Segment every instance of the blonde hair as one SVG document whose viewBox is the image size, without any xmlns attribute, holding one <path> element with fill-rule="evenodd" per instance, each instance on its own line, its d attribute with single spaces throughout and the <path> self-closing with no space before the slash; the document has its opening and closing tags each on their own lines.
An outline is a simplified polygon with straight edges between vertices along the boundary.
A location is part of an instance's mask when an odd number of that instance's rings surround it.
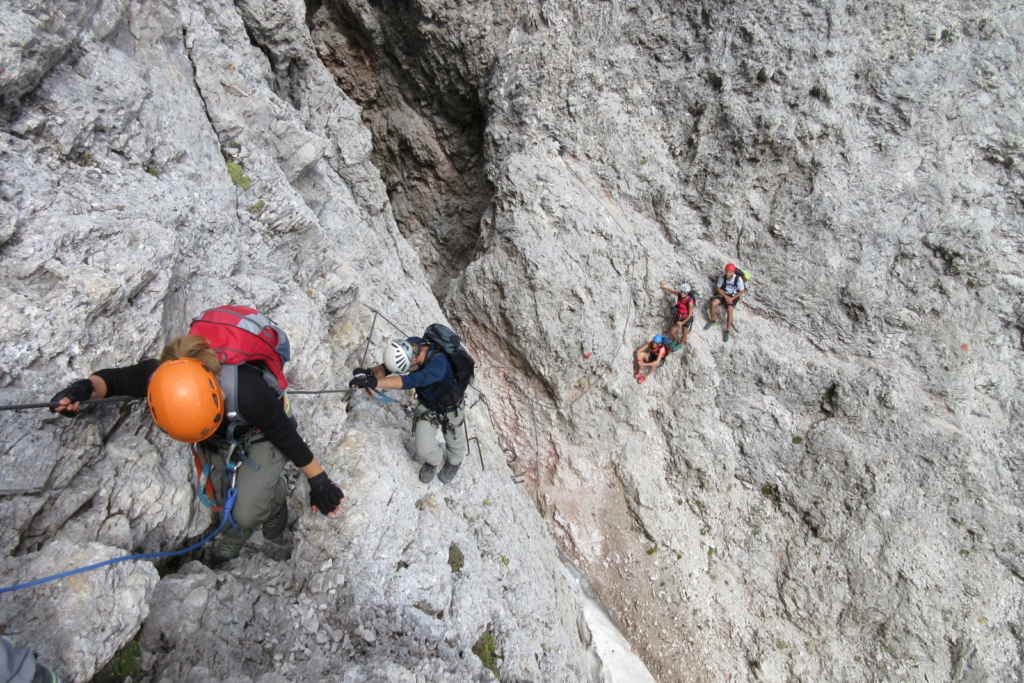
<svg viewBox="0 0 1024 683">
<path fill-rule="evenodd" d="M 215 375 L 219 375 L 221 365 L 214 350 L 210 348 L 208 341 L 204 337 L 197 335 L 182 335 L 174 339 L 162 349 L 159 359 L 160 363 L 181 358 L 193 358 L 200 361 Z"/>
</svg>

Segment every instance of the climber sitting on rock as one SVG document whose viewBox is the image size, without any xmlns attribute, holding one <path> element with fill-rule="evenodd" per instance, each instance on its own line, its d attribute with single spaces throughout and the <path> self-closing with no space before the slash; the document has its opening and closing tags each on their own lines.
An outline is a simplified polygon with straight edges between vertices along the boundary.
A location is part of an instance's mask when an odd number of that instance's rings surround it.
<svg viewBox="0 0 1024 683">
<path fill-rule="evenodd" d="M 716 324 L 716 316 L 718 305 L 725 304 L 727 311 L 726 327 L 723 336 L 723 341 L 729 340 L 733 322 L 733 311 L 745 289 L 744 278 L 735 265 L 730 263 L 725 266 L 725 271 L 717 280 L 715 295 L 711 298 L 710 319 L 703 329 L 709 329 Z"/>
<path fill-rule="evenodd" d="M 292 462 L 308 480 L 311 509 L 332 518 L 340 513 L 344 493 L 330 478 L 299 433 L 283 388 L 288 387 L 280 364 L 242 362 L 225 354 L 241 347 L 249 326 L 258 326 L 270 320 L 250 308 L 224 307 L 208 311 L 194 322 L 189 334 L 177 337 L 164 348 L 159 359 L 148 359 L 127 367 L 100 370 L 73 383 L 53 397 L 54 411 L 68 417 L 76 417 L 83 401 L 111 396 L 146 397 L 154 422 L 173 440 L 191 444 L 202 479 L 199 490 L 207 504 L 224 506 L 229 484 L 238 492 L 232 515 L 235 524 L 227 524 L 209 556 L 208 563 L 214 567 L 237 557 L 244 542 L 260 527 L 266 540 L 275 540 L 284 533 L 288 520 L 287 483 L 282 475 L 286 462 Z M 273 326 L 283 337 L 284 361 L 290 354 L 283 331 Z M 277 340 L 276 335 L 265 357 L 272 358 Z"/>
<path fill-rule="evenodd" d="M 653 335 L 652 341 L 647 342 L 636 350 L 635 355 L 638 371 L 634 376 L 638 384 L 642 384 L 653 371 L 664 364 L 665 359 L 670 351 L 665 339 L 661 334 Z"/>
<path fill-rule="evenodd" d="M 664 282 L 660 282 L 660 288 L 676 297 L 676 301 L 674 313 L 674 322 L 669 332 L 671 339 L 681 345 L 686 342 L 688 335 L 693 323 L 693 316 L 696 300 L 690 285 L 686 283 L 679 285 L 678 290 L 674 290 L 665 286 Z"/>
</svg>

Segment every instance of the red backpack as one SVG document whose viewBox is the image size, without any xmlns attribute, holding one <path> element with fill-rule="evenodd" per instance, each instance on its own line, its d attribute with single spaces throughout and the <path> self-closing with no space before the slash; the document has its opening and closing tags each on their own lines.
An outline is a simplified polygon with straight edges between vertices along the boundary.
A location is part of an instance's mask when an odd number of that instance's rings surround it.
<svg viewBox="0 0 1024 683">
<path fill-rule="evenodd" d="M 692 293 L 682 297 L 678 297 L 676 305 L 678 314 L 684 317 L 688 316 L 691 308 L 695 301 L 695 297 Z"/>
<path fill-rule="evenodd" d="M 222 365 L 237 365 L 245 363 L 261 365 L 271 373 L 276 380 L 280 391 L 285 390 L 288 385 L 283 366 L 290 358 L 290 343 L 284 331 L 265 315 L 251 308 L 236 306 L 223 306 L 205 311 L 192 322 L 188 333 L 204 337 L 215 351 Z"/>
</svg>

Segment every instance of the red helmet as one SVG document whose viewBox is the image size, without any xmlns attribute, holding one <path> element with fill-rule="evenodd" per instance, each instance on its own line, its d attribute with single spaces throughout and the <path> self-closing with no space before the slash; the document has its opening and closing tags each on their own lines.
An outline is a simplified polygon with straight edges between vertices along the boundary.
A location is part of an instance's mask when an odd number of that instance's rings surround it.
<svg viewBox="0 0 1024 683">
<path fill-rule="evenodd" d="M 737 269 L 734 263 L 728 263 L 725 267 L 725 271 L 728 272 L 735 272 Z"/>
</svg>

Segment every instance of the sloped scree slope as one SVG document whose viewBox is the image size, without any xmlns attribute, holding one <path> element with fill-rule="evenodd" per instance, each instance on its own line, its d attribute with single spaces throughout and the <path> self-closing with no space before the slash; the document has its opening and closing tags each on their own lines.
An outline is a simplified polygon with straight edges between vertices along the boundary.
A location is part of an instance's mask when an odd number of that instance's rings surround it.
<svg viewBox="0 0 1024 683">
<path fill-rule="evenodd" d="M 502 443 L 558 537 L 624 621 L 633 642 L 661 680 L 1020 680 L 1024 551 L 1021 544 L 1022 210 L 1022 9 L 1015 3 L 570 2 L 465 4 L 439 1 L 405 4 L 418 22 L 357 2 L 337 2 L 377 63 L 398 62 L 419 85 L 433 77 L 436 100 L 477 90 L 487 113 L 485 170 L 495 194 L 482 219 L 477 256 L 448 291 L 451 312 L 469 326 L 489 370 L 480 380 Z M 667 324 L 670 299 L 657 288 L 660 281 L 694 283 L 702 309 L 688 346 L 641 388 L 631 380 L 631 351 Z M 722 342 L 721 326 L 702 332 L 713 276 L 731 260 L 755 274 L 730 341 Z"/>
<path fill-rule="evenodd" d="M 367 335 L 374 350 L 397 331 L 371 312 L 378 309 L 411 333 L 443 318 L 420 262 L 394 222 L 385 187 L 369 159 L 372 141 L 356 106 L 339 90 L 315 54 L 300 3 L 115 1 L 4 4 L 0 32 L 0 160 L 0 339 L 0 378 L 5 404 L 37 401 L 91 371 L 152 355 L 204 308 L 228 302 L 256 305 L 288 330 L 297 357 L 287 370 L 294 389 L 332 389 L 346 384 L 350 369 L 365 361 Z M 485 632 L 493 635 L 500 675 L 515 680 L 584 680 L 590 675 L 573 597 L 542 519 L 521 488 L 510 483 L 495 433 L 476 415 L 469 421 L 478 441 L 454 484 L 420 486 L 409 453 L 408 422 L 400 411 L 360 396 L 295 396 L 301 431 L 349 496 L 344 516 L 333 521 L 308 514 L 308 487 L 293 470 L 292 523 L 281 544 L 264 542 L 259 533 L 225 570 L 214 572 L 187 557 L 162 578 L 149 562 L 129 562 L 0 596 L 0 632 L 31 646 L 68 681 L 86 681 L 133 638 L 140 644 L 141 666 L 135 681 L 493 680 L 472 648 Z M 0 505 L 5 523 L 0 533 L 5 586 L 123 555 L 181 548 L 208 528 L 212 518 L 191 493 L 187 453 L 155 430 L 142 405 L 101 406 L 74 422 L 39 411 L 0 414 Z M 463 555 L 461 568 L 448 563 L 453 546 Z"/>
</svg>

